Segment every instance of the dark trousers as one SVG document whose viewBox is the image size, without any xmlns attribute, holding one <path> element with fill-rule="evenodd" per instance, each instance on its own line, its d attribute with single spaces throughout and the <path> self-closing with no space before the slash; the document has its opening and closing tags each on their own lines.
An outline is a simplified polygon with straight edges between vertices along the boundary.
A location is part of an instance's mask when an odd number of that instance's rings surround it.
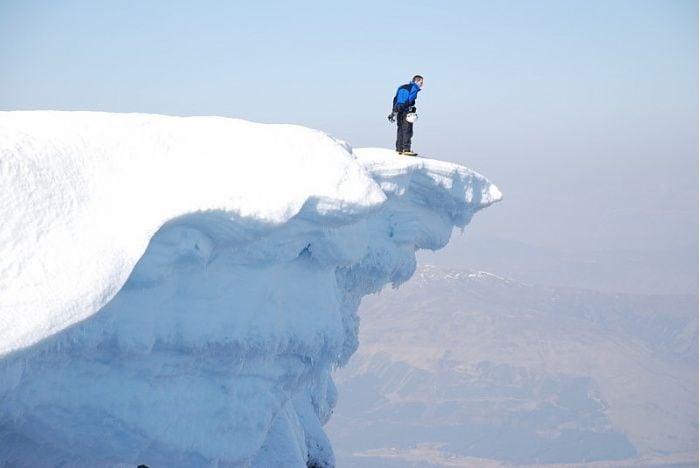
<svg viewBox="0 0 700 468">
<path fill-rule="evenodd" d="M 411 141 L 413 134 L 413 123 L 408 122 L 406 119 L 407 112 L 400 112 L 397 116 L 397 131 L 396 150 L 400 152 L 403 151 L 409 151 L 411 148 Z"/>
</svg>

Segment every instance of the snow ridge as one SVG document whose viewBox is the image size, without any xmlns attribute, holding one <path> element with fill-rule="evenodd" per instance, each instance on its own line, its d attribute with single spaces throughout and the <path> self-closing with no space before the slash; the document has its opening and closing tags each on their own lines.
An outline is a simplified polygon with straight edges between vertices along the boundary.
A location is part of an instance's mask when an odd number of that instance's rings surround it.
<svg viewBox="0 0 700 468">
<path fill-rule="evenodd" d="M 0 244 L 0 461 L 35 466 L 88 466 L 133 463 L 173 466 L 334 466 L 333 451 L 321 427 L 329 419 L 337 397 L 330 370 L 346 362 L 358 346 L 358 308 L 361 298 L 391 283 L 398 286 L 415 272 L 415 250 L 443 248 L 455 226 L 464 227 L 477 211 L 501 199 L 500 191 L 484 177 L 464 167 L 439 161 L 397 157 L 393 150 L 355 149 L 318 131 L 291 125 L 266 125 L 225 118 L 41 111 L 0 113 L 0 178 L 3 182 Z"/>
</svg>

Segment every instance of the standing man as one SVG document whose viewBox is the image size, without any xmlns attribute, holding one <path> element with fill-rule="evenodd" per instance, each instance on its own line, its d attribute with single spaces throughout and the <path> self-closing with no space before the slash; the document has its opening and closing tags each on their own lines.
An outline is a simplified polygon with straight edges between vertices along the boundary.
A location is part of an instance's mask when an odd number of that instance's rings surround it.
<svg viewBox="0 0 700 468">
<path fill-rule="evenodd" d="M 400 86 L 397 91 L 393 101 L 393 110 L 389 117 L 390 122 L 397 121 L 397 132 L 396 149 L 397 153 L 410 156 L 417 156 L 417 154 L 411 150 L 411 141 L 413 134 L 413 123 L 417 118 L 415 103 L 417 96 L 423 85 L 423 77 L 419 75 L 415 75 L 410 83 Z"/>
</svg>

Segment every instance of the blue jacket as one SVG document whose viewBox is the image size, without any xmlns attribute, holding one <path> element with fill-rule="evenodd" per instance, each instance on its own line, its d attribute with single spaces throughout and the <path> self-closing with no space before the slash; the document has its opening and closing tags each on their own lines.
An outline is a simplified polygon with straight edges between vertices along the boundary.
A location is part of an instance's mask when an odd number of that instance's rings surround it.
<svg viewBox="0 0 700 468">
<path fill-rule="evenodd" d="M 414 82 L 409 83 L 399 87 L 394 98 L 393 110 L 397 112 L 402 112 L 415 105 L 418 92 L 422 89 Z"/>
</svg>

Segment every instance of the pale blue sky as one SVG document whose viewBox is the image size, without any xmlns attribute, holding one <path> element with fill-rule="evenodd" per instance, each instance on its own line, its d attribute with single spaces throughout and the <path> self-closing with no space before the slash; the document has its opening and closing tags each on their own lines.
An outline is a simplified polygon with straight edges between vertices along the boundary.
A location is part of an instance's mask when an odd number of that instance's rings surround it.
<svg viewBox="0 0 700 468">
<path fill-rule="evenodd" d="M 426 77 L 418 103 L 420 118 L 415 128 L 414 149 L 427 156 L 463 163 L 493 179 L 506 195 L 504 202 L 476 217 L 469 235 L 502 238 L 548 248 L 570 251 L 633 249 L 654 252 L 680 248 L 695 256 L 697 239 L 698 45 L 698 5 L 692 0 L 410 1 L 276 1 L 0 1 L 0 109 L 77 109 L 239 117 L 264 122 L 289 122 L 319 128 L 356 146 L 393 146 L 395 129 L 385 120 L 395 88 L 418 72 Z"/>
</svg>

